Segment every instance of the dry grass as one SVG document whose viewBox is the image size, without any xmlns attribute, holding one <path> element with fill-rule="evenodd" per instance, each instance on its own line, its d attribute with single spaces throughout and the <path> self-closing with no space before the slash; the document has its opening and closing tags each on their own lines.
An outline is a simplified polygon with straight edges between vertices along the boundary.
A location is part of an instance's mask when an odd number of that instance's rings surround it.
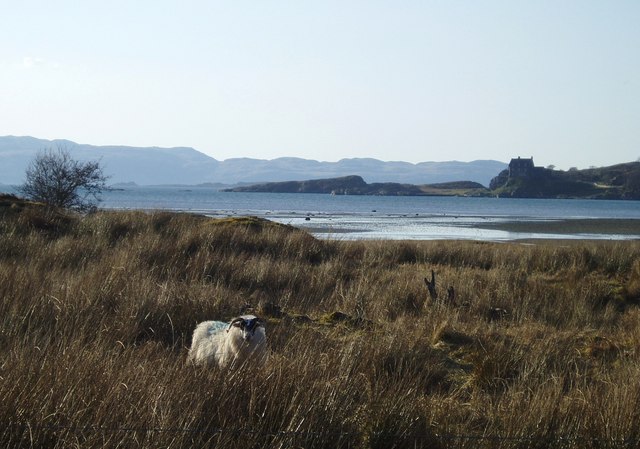
<svg viewBox="0 0 640 449">
<path fill-rule="evenodd" d="M 188 214 L 103 212 L 82 218 L 46 212 L 35 207 L 0 207 L 0 447 L 338 447 L 371 448 L 406 447 L 511 448 L 548 447 L 636 447 L 640 445 L 640 307 L 640 242 L 585 242 L 563 246 L 559 242 L 533 245 L 456 242 L 320 242 L 302 231 L 256 219 L 216 221 Z M 267 315 L 271 360 L 265 368 L 225 372 L 194 367 L 184 362 L 194 324 L 205 319 L 229 319 L 249 304 Z M 435 269 L 441 301 L 430 301 L 422 278 Z M 446 286 L 457 289 L 456 306 L 446 302 Z"/>
</svg>

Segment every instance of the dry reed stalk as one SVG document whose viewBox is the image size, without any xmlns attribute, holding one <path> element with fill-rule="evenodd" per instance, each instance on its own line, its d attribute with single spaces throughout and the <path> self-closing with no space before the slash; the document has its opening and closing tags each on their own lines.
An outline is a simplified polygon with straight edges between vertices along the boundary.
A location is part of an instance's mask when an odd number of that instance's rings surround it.
<svg viewBox="0 0 640 449">
<path fill-rule="evenodd" d="M 218 221 L 185 214 L 123 212 L 103 212 L 83 217 L 69 215 L 45 216 L 27 206 L 19 212 L 0 216 L 0 445 L 8 447 L 237 447 L 239 440 L 246 447 L 611 447 L 638 444 L 640 312 L 638 295 L 640 242 L 581 242 L 565 246 L 545 243 L 533 246 L 464 242 L 340 242 L 316 240 L 304 232 L 256 219 Z M 263 369 L 228 373 L 189 366 L 184 358 L 194 324 L 205 319 L 227 319 L 247 307 L 259 307 L 274 314 L 267 317 L 272 361 Z M 439 299 L 431 300 L 422 280 L 433 269 L 437 272 Z M 442 292 L 454 285 L 457 302 L 447 302 Z M 487 311 L 502 308 L 509 313 L 494 320 Z"/>
</svg>

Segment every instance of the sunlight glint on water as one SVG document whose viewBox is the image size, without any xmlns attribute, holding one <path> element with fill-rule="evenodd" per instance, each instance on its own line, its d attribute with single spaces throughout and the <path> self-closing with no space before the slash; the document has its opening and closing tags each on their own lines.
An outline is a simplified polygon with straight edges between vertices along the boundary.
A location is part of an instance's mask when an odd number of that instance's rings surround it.
<svg viewBox="0 0 640 449">
<path fill-rule="evenodd" d="M 534 238 L 630 238 L 622 235 L 542 234 L 518 233 L 478 228 L 478 224 L 500 221 L 527 221 L 575 218 L 627 218 L 640 219 L 640 201 L 565 200 L 441 197 L 336 196 L 317 194 L 288 194 L 219 192 L 212 188 L 196 187 L 141 187 L 105 192 L 102 207 L 120 209 L 162 209 L 200 213 L 217 217 L 255 215 L 306 229 L 320 237 L 342 239 L 438 239 L 507 240 Z"/>
</svg>

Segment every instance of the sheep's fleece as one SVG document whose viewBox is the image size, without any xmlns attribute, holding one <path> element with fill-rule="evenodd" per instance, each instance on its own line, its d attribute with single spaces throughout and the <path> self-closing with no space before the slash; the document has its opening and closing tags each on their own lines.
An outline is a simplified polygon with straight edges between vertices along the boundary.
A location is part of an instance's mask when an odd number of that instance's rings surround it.
<svg viewBox="0 0 640 449">
<path fill-rule="evenodd" d="M 193 334 L 192 343 L 189 352 L 189 360 L 197 364 L 202 364 L 210 366 L 215 365 L 222 367 L 230 367 L 250 360 L 257 363 L 263 363 L 266 356 L 266 338 L 264 326 L 262 320 L 253 315 L 244 315 L 227 323 L 219 321 L 206 321 L 198 324 Z"/>
</svg>

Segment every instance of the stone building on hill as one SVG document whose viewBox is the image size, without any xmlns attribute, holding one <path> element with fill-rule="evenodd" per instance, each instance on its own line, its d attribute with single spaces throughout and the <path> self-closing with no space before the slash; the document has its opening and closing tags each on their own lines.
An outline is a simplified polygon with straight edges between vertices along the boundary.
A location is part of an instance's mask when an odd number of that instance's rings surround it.
<svg viewBox="0 0 640 449">
<path fill-rule="evenodd" d="M 508 178 L 526 178 L 534 176 L 535 167 L 533 161 L 533 157 L 523 159 L 519 157 L 517 159 L 515 158 L 511 159 L 508 170 L 509 170 Z"/>
</svg>

